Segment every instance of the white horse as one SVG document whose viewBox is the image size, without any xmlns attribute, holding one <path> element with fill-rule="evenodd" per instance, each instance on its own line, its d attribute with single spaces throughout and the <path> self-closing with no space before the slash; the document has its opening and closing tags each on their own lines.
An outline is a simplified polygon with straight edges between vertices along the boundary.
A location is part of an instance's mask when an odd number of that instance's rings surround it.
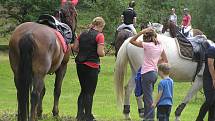
<svg viewBox="0 0 215 121">
<path fill-rule="evenodd" d="M 130 38 L 128 38 L 123 44 L 120 49 L 117 56 L 115 66 L 115 83 L 117 99 L 118 103 L 122 105 L 124 99 L 124 107 L 126 106 L 130 106 L 130 97 L 135 87 L 135 81 L 134 81 L 138 68 L 142 65 L 143 57 L 143 49 L 135 46 L 129 43 Z M 188 59 L 185 59 L 180 57 L 178 47 L 175 39 L 167 36 L 158 34 L 158 38 L 161 39 L 161 43 L 163 44 L 168 60 L 171 65 L 171 75 L 170 75 L 174 80 L 179 81 L 191 82 L 192 79 L 195 74 L 195 71 L 197 67 L 197 63 L 192 61 Z M 186 96 L 182 102 L 178 107 L 176 110 L 175 114 L 176 116 L 176 120 L 178 121 L 181 114 L 181 113 L 186 105 L 197 92 L 202 88 L 203 84 L 202 78 L 204 67 L 204 63 L 203 66 L 200 71 L 196 76 L 193 84 Z M 131 64 L 130 65 L 132 75 L 131 76 L 127 84 L 123 87 L 124 85 L 124 81 L 127 69 L 127 63 Z M 140 97 L 138 100 L 138 107 L 142 107 L 143 100 Z M 124 112 L 125 118 L 130 118 L 129 111 L 127 111 L 127 113 Z M 139 39 L 143 39 L 141 35 Z M 130 110 L 128 109 L 123 109 L 125 110 Z"/>
</svg>

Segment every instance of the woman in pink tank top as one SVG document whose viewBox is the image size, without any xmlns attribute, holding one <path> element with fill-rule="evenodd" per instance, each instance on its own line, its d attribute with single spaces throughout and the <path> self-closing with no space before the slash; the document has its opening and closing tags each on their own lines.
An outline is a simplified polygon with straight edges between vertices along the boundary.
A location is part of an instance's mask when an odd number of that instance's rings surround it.
<svg viewBox="0 0 215 121">
<path fill-rule="evenodd" d="M 144 49 L 143 55 L 144 53 L 143 63 L 141 71 L 142 77 L 141 83 L 143 95 L 144 107 L 144 114 L 145 120 L 155 121 L 154 120 L 154 110 L 152 106 L 153 101 L 152 94 L 154 89 L 154 85 L 157 79 L 157 64 L 163 62 L 167 63 L 168 61 L 163 47 L 161 43 L 157 38 L 157 35 L 154 30 L 150 28 L 147 28 L 143 30 L 136 35 L 131 38 L 130 43 L 138 47 L 140 47 Z M 143 41 L 138 40 L 138 37 L 142 35 L 143 33 Z"/>
</svg>

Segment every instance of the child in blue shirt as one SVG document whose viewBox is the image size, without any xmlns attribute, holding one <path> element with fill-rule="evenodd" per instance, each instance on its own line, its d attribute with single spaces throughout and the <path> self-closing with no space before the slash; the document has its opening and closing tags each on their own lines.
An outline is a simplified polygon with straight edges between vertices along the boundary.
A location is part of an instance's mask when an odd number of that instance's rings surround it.
<svg viewBox="0 0 215 121">
<path fill-rule="evenodd" d="M 157 117 L 158 121 L 169 121 L 170 111 L 171 113 L 171 108 L 173 103 L 172 98 L 173 100 L 173 81 L 169 76 L 170 72 L 170 68 L 169 64 L 165 63 L 158 65 L 158 72 L 159 76 L 163 79 L 159 82 L 158 87 L 158 93 L 156 98 L 152 105 L 154 108 L 157 106 Z"/>
</svg>

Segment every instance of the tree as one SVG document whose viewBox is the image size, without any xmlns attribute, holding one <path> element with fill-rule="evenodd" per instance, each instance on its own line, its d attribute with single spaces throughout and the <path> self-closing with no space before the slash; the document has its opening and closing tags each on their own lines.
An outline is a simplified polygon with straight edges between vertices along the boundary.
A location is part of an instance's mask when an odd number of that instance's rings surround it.
<svg viewBox="0 0 215 121">
<path fill-rule="evenodd" d="M 0 35 L 4 35 L 13 30 L 19 24 L 28 21 L 33 21 L 37 20 L 38 16 L 44 13 L 51 14 L 53 14 L 55 10 L 59 7 L 60 3 L 60 1 L 54 0 L 0 0 L 0 14 L 0 20 L 1 18 L 3 22 L 0 22 L 0 29 L 1 27 Z"/>
<path fill-rule="evenodd" d="M 109 44 L 112 40 L 113 41 L 115 34 L 115 32 L 120 22 L 121 22 L 120 17 L 122 13 L 122 12 L 127 6 L 124 1 L 125 0 L 100 0 L 102 1 L 97 1 L 95 9 L 94 8 L 95 14 L 96 12 L 98 16 L 102 16 L 105 20 L 106 21 L 106 25 L 104 31 L 105 29 L 104 33 L 109 36 L 106 36 L 106 40 L 110 41 L 109 42 Z"/>
<path fill-rule="evenodd" d="M 214 14 L 215 9 L 214 4 L 214 0 L 206 0 L 208 1 L 200 0 L 193 0 L 192 5 L 193 3 L 193 7 L 191 11 L 192 13 L 192 23 L 193 27 L 197 28 L 201 30 L 206 34 L 209 39 L 211 39 L 215 40 L 215 33 L 214 35 L 215 29 L 215 23 L 214 25 L 215 17 L 215 12 Z"/>
</svg>

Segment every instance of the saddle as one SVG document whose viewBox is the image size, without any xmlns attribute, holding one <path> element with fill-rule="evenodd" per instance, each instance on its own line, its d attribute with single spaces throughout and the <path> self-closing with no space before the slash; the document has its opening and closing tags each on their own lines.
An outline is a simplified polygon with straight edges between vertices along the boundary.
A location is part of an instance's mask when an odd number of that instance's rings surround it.
<svg viewBox="0 0 215 121">
<path fill-rule="evenodd" d="M 180 55 L 185 57 L 186 58 L 192 59 L 191 60 L 196 62 L 204 60 L 205 58 L 206 45 L 208 44 L 207 39 L 205 36 L 206 35 L 198 35 L 194 37 L 190 38 L 186 38 L 183 34 L 179 32 L 176 37 L 177 38 L 177 42 L 180 50 Z"/>
<path fill-rule="evenodd" d="M 42 14 L 44 15 L 40 15 L 37 21 L 37 23 L 46 25 L 56 30 L 61 33 L 61 34 L 63 37 L 67 45 L 72 42 L 73 33 L 72 33 L 71 29 L 67 24 L 59 22 L 56 18 L 52 16 L 47 14 Z"/>
<path fill-rule="evenodd" d="M 124 27 L 118 30 L 119 31 L 123 30 L 133 33 L 131 29 L 131 28 L 128 27 Z"/>
<path fill-rule="evenodd" d="M 182 58 L 192 60 L 192 61 L 197 62 L 197 67 L 196 72 L 193 78 L 193 82 L 195 78 L 195 77 L 200 71 L 204 61 L 205 61 L 205 55 L 207 47 L 209 44 L 205 35 L 198 35 L 194 37 L 187 39 L 182 33 L 178 32 L 176 38 L 177 38 L 176 43 L 178 43 L 179 54 Z"/>
</svg>

